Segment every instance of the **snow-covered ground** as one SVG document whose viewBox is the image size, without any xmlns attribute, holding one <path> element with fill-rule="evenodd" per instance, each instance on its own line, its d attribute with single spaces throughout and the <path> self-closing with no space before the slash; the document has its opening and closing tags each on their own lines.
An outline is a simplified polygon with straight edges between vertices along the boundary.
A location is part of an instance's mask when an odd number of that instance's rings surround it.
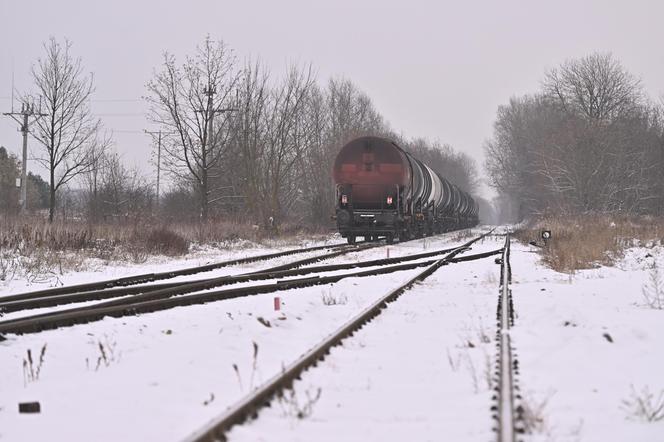
<svg viewBox="0 0 664 442">
<path fill-rule="evenodd" d="M 492 257 L 481 261 L 444 266 L 423 283 L 408 291 L 341 346 L 334 348 L 326 359 L 314 369 L 307 371 L 295 386 L 294 393 L 274 402 L 272 407 L 261 412 L 258 419 L 249 425 L 235 427 L 229 434 L 229 441 L 305 441 L 466 440 L 491 440 L 490 385 L 494 348 L 491 344 L 494 330 L 499 268 Z M 500 243 L 490 239 L 473 247 L 473 254 L 495 249 Z M 298 418 L 298 413 L 306 415 L 306 419 Z"/>
<path fill-rule="evenodd" d="M 335 284 L 279 292 L 283 310 L 274 312 L 272 293 L 130 317 L 118 318 L 30 335 L 12 336 L 0 343 L 0 440 L 180 440 L 219 414 L 375 300 L 421 271 L 417 269 L 379 276 L 347 279 Z M 367 326 L 333 350 L 327 358 L 295 384 L 294 392 L 261 412 L 257 420 L 231 430 L 231 440 L 492 440 L 488 375 L 493 371 L 499 267 L 490 259 L 444 266 L 425 282 L 407 292 Z M 541 408 L 537 431 L 525 440 L 542 441 L 664 441 L 664 421 L 649 424 L 631 416 L 622 401 L 630 398 L 631 384 L 639 393 L 644 385 L 657 394 L 664 389 L 664 311 L 643 307 L 641 288 L 650 274 L 648 252 L 664 259 L 661 250 L 634 249 L 618 267 L 584 271 L 569 277 L 542 267 L 532 247 L 513 243 L 512 258 L 516 320 L 513 337 L 521 366 L 520 386 L 530 407 Z M 277 251 L 251 248 L 239 251 L 205 251 L 205 255 L 164 263 L 153 262 L 143 267 L 127 266 L 61 277 L 65 284 L 152 272 Z M 390 257 L 450 247 L 468 240 L 452 234 L 390 246 Z M 306 257 L 298 255 L 191 276 L 196 278 L 256 270 Z M 347 255 L 324 262 L 337 263 L 386 257 L 385 247 Z M 18 414 L 18 402 L 40 401 L 42 413 Z M 502 238 L 487 238 L 469 254 L 501 247 Z M 17 282 L 0 289 L 0 295 L 38 288 Z M 30 349 L 34 366 L 23 367 Z M 45 345 L 43 363 L 38 361 Z"/>
<path fill-rule="evenodd" d="M 645 387 L 664 403 L 664 311 L 647 307 L 642 289 L 649 287 L 653 262 L 657 259 L 661 283 L 664 290 L 664 252 L 660 249 L 633 248 L 616 267 L 581 271 L 573 275 L 563 275 L 536 264 L 537 258 L 532 249 L 521 246 L 512 254 L 513 292 L 516 315 L 516 326 L 513 330 L 513 339 L 519 358 L 521 372 L 520 383 L 526 403 L 541 420 L 537 434 L 528 439 L 534 441 L 640 441 L 647 442 L 664 441 L 664 418 L 657 422 L 648 422 L 633 413 L 636 399 L 632 393 L 632 387 L 640 397 Z M 664 417 L 664 407 L 660 415 Z"/>
<path fill-rule="evenodd" d="M 0 437 L 9 440 L 34 440 L 47 436 L 60 440 L 178 440 L 223 410 L 260 382 L 274 373 L 373 300 L 414 275 L 416 270 L 374 277 L 349 279 L 333 285 L 279 292 L 283 306 L 281 313 L 273 310 L 273 295 L 260 295 L 128 318 L 113 319 L 30 335 L 10 336 L 0 346 Z M 456 233 L 439 239 L 415 241 L 390 247 L 390 256 L 418 253 L 462 243 L 463 239 L 456 240 Z M 326 262 L 349 262 L 385 257 L 386 249 L 376 249 L 342 256 Z M 281 264 L 304 256 L 298 255 L 221 270 L 243 272 Z M 36 415 L 18 414 L 18 402 L 40 401 L 43 411 Z M 109 269 L 108 274 L 89 273 L 92 280 L 123 275 L 119 269 Z M 31 349 L 35 376 L 26 373 L 22 364 Z M 84 281 L 80 275 L 64 275 L 65 284 Z M 211 256 L 203 262 L 224 260 L 230 257 L 220 251 L 217 257 Z M 39 355 L 45 344 L 46 349 L 43 363 L 36 377 Z M 323 295 L 338 299 L 339 305 L 325 305 Z M 245 250 L 246 255 L 268 253 L 275 250 Z M 254 341 L 259 349 L 254 365 Z M 263 325 L 257 318 L 269 321 L 270 327 Z M 144 271 L 164 270 L 152 266 Z M 196 263 L 181 262 L 180 267 Z M 206 276 L 219 274 L 211 271 Z"/>
</svg>

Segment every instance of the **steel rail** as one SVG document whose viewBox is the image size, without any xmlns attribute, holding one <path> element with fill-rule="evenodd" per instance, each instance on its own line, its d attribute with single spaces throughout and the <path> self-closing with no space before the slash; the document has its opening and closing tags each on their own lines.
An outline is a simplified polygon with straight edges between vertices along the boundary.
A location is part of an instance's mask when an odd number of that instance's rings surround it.
<svg viewBox="0 0 664 442">
<path fill-rule="evenodd" d="M 284 251 L 229 260 L 216 263 L 164 272 L 143 274 L 108 280 L 66 286 L 22 293 L 14 295 L 4 296 L 0 298 L 3 302 L 34 298 L 40 296 L 51 296 L 65 294 L 78 293 L 86 291 L 105 289 L 116 287 L 123 287 L 161 280 L 170 279 L 175 277 L 196 274 L 214 270 L 225 267 L 241 264 L 268 260 L 280 257 L 327 249 L 344 248 L 357 248 L 357 246 L 351 246 L 347 244 L 336 244 L 330 245 L 318 246 L 300 249 L 291 249 Z"/>
<path fill-rule="evenodd" d="M 187 438 L 186 442 L 210 442 L 227 440 L 225 435 L 232 426 L 240 424 L 249 418 L 256 415 L 259 409 L 269 404 L 270 400 L 285 389 L 292 387 L 294 380 L 298 378 L 304 370 L 316 364 L 319 360 L 323 360 L 330 350 L 380 314 L 384 309 L 417 283 L 421 282 L 451 260 L 455 255 L 467 250 L 470 245 L 483 237 L 483 236 L 470 241 L 458 249 L 435 261 L 424 270 L 404 284 L 383 296 L 303 355 L 252 393 L 233 406 L 221 415 Z"/>
<path fill-rule="evenodd" d="M 363 250 L 384 245 L 381 240 L 377 244 L 363 241 L 352 245 L 344 243 L 311 247 L 302 249 L 295 249 L 263 255 L 259 255 L 177 270 L 157 273 L 152 273 L 96 282 L 72 285 L 35 291 L 0 297 L 0 304 L 6 302 L 57 296 L 62 295 L 95 291 L 110 290 L 117 287 L 127 287 L 127 294 L 141 293 L 143 289 L 139 288 L 128 289 L 130 287 L 156 281 L 174 278 L 179 276 L 190 275 L 214 270 L 225 267 L 252 262 L 264 261 L 270 259 L 302 253 L 326 249 L 334 249 L 341 248 L 353 251 Z M 161 288 L 174 287 L 181 283 L 152 284 L 152 288 Z M 272 268 L 272 270 L 293 268 L 292 263 Z M 321 259 L 314 257 L 312 263 Z M 305 265 L 304 262 L 298 265 Z"/>
<path fill-rule="evenodd" d="M 4 302 L 0 301 L 0 313 L 7 313 L 39 308 L 50 307 L 80 302 L 126 297 L 122 299 L 118 299 L 117 303 L 125 304 L 140 300 L 154 299 L 179 295 L 236 283 L 318 273 L 341 270 L 391 264 L 431 257 L 450 252 L 453 248 L 439 250 L 397 257 L 342 264 L 333 264 L 302 268 L 302 266 L 359 250 L 350 249 L 293 262 L 289 264 L 237 275 L 228 275 L 220 277 L 190 281 L 123 288 L 119 288 L 35 298 L 23 300 Z M 89 308 L 94 306 L 80 307 Z"/>
<path fill-rule="evenodd" d="M 72 325 L 100 320 L 107 316 L 121 317 L 164 310 L 180 306 L 199 304 L 259 294 L 332 283 L 351 277 L 361 277 L 372 276 L 413 269 L 432 264 L 428 261 L 381 267 L 377 269 L 321 277 L 319 275 L 267 284 L 205 292 L 159 299 L 153 299 L 124 304 L 106 303 L 98 305 L 65 310 L 44 314 L 13 319 L 0 322 L 0 335 L 12 333 L 30 333 Z M 474 259 L 482 259 L 499 251 L 492 251 L 457 259 L 456 263 Z M 469 249 L 465 244 L 454 249 L 445 264 L 455 262 L 453 256 Z"/>
<path fill-rule="evenodd" d="M 0 314 L 32 309 L 50 307 L 79 302 L 99 300 L 126 296 L 143 294 L 160 290 L 175 290 L 179 287 L 186 287 L 193 284 L 215 281 L 233 280 L 233 275 L 198 280 L 126 287 L 105 289 L 71 293 L 59 294 L 47 296 L 39 292 L 25 293 L 22 299 L 6 301 L 0 297 Z M 296 261 L 287 264 L 240 275 L 258 275 L 268 272 L 274 272 L 285 271 L 325 260 L 353 252 L 362 251 L 375 247 L 375 245 L 344 249 Z"/>
<path fill-rule="evenodd" d="M 510 287 L 512 276 L 510 260 L 510 234 L 506 233 L 501 262 L 501 271 L 497 312 L 498 326 L 497 334 L 498 348 L 496 363 L 497 382 L 495 399 L 497 403 L 491 409 L 497 413 L 493 416 L 497 421 L 497 442 L 517 442 L 517 434 L 522 432 L 520 425 L 522 421 L 522 408 L 515 406 L 519 397 L 516 382 L 516 375 L 518 367 L 510 334 L 511 328 L 514 324 L 514 309 Z"/>
<path fill-rule="evenodd" d="M 207 280 L 172 289 L 158 290 L 130 297 L 121 298 L 76 308 L 51 312 L 30 316 L 32 319 L 49 317 L 65 312 L 80 312 L 104 307 L 135 304 L 141 302 L 165 299 L 171 297 L 214 288 L 235 283 L 269 279 L 276 279 L 281 277 L 296 276 L 319 273 L 313 277 L 289 280 L 279 280 L 275 283 L 283 287 L 289 284 L 310 281 L 316 281 L 320 284 L 331 282 L 336 282 L 341 279 L 354 276 L 370 276 L 421 267 L 432 264 L 435 260 L 424 261 L 414 264 L 402 266 L 384 267 L 379 270 L 354 273 L 329 277 L 321 279 L 319 274 L 336 270 L 359 268 L 370 266 L 388 265 L 391 259 L 344 264 L 335 264 L 327 266 L 320 266 L 303 269 L 223 277 L 212 280 Z M 458 258 L 453 258 L 448 261 L 454 263 L 480 259 L 501 253 L 502 249 L 490 251 Z M 0 322 L 0 326 L 9 323 L 18 321 L 25 318 L 16 318 Z M 403 258 L 404 262 L 417 259 L 411 256 Z M 436 254 L 447 253 L 457 248 L 443 250 Z M 248 290 L 247 295 L 255 294 Z"/>
</svg>

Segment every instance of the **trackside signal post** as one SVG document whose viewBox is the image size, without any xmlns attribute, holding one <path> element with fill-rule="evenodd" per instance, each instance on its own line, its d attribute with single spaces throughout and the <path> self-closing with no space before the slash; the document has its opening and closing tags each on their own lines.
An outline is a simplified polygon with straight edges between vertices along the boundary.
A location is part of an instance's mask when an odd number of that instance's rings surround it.
<svg viewBox="0 0 664 442">
<path fill-rule="evenodd" d="M 19 130 L 23 135 L 22 158 L 22 169 L 20 183 L 20 202 L 21 212 L 24 213 L 27 211 L 27 141 L 30 125 L 37 121 L 39 118 L 49 115 L 38 111 L 37 113 L 33 104 L 22 103 L 21 110 L 20 112 L 11 111 L 2 115 L 8 116 L 15 120 L 20 126 Z M 33 118 L 31 122 L 31 117 Z"/>
</svg>

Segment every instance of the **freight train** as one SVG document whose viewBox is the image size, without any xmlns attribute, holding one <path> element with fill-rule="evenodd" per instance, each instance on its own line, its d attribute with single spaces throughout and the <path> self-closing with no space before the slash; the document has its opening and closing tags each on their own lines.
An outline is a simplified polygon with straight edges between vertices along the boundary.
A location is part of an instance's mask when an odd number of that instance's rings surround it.
<svg viewBox="0 0 664 442">
<path fill-rule="evenodd" d="M 376 240 L 381 236 L 391 243 L 394 239 L 405 240 L 474 226 L 478 224 L 478 205 L 469 194 L 464 192 L 390 140 L 385 138 L 368 136 L 354 139 L 342 147 L 336 158 L 333 169 L 333 176 L 336 186 L 336 221 L 339 232 L 351 245 L 360 236 L 367 240 Z"/>
</svg>

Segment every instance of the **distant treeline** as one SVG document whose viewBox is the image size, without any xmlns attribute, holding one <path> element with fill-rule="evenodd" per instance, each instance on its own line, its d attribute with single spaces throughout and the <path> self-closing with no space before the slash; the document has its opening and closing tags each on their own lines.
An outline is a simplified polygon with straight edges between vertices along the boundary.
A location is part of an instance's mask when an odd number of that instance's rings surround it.
<svg viewBox="0 0 664 442">
<path fill-rule="evenodd" d="M 545 73 L 539 93 L 514 98 L 499 108 L 492 138 L 486 145 L 486 167 L 491 183 L 499 192 L 503 208 L 508 210 L 503 216 L 512 220 L 547 214 L 576 214 L 589 213 L 637 215 L 642 214 L 661 215 L 664 211 L 664 115 L 662 107 L 649 99 L 639 80 L 630 73 L 610 54 L 596 54 L 571 60 Z"/>
<path fill-rule="evenodd" d="M 240 62 L 226 44 L 206 38 L 182 63 L 167 52 L 148 85 L 145 98 L 149 105 L 148 121 L 155 131 L 161 131 L 161 195 L 157 203 L 155 177 L 126 167 L 111 147 L 112 139 L 102 135 L 103 125 L 90 111 L 89 101 L 94 91 L 91 78 L 85 77 L 80 60 L 70 55 L 71 43 L 61 44 L 52 38 L 43 45 L 47 56 L 32 67 L 38 93 L 23 99 L 46 104 L 45 113 L 61 114 L 63 105 L 76 124 L 69 127 L 51 125 L 51 118 L 38 121 L 36 151 L 41 154 L 41 163 L 52 172 L 47 188 L 50 196 L 51 217 L 84 217 L 91 221 L 139 219 L 149 214 L 175 220 L 237 219 L 263 226 L 271 219 L 277 224 L 284 222 L 313 225 L 328 225 L 334 204 L 334 189 L 331 177 L 332 164 L 339 149 L 352 138 L 363 135 L 376 135 L 392 138 L 465 190 L 473 193 L 479 186 L 476 165 L 467 155 L 454 151 L 450 146 L 420 138 L 406 139 L 394 133 L 366 94 L 346 78 L 334 78 L 323 84 L 317 81 L 311 66 L 292 66 L 282 75 L 275 76 L 258 60 Z M 77 94 L 63 98 L 63 82 Z M 63 72 L 68 72 L 69 77 L 55 80 Z"/>
<path fill-rule="evenodd" d="M 15 155 L 9 153 L 5 147 L 0 146 L 0 210 L 2 214 L 12 215 L 17 214 L 19 210 L 20 192 L 19 181 L 21 174 L 20 168 L 21 164 Z M 48 201 L 49 185 L 38 175 L 34 175 L 28 171 L 27 182 L 27 193 L 28 209 L 34 211 L 48 208 Z"/>
</svg>

